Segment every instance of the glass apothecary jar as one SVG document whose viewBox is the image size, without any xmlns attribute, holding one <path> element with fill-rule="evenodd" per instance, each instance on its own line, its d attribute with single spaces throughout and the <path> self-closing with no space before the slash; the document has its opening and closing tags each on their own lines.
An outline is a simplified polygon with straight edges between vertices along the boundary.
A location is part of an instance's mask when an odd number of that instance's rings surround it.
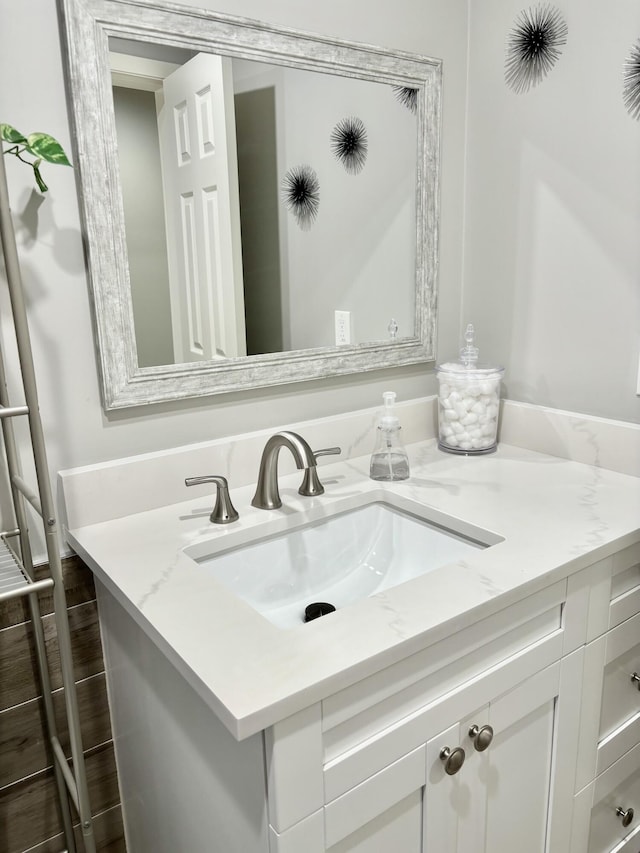
<svg viewBox="0 0 640 853">
<path fill-rule="evenodd" d="M 438 414 L 439 448 L 447 452 L 470 455 L 490 453 L 496 451 L 501 382 L 504 371 L 503 367 L 478 364 L 478 348 L 473 345 L 474 331 L 473 324 L 468 324 L 465 335 L 466 346 L 460 351 L 461 361 L 440 364 L 435 367 L 439 385 L 438 398 Z"/>
</svg>

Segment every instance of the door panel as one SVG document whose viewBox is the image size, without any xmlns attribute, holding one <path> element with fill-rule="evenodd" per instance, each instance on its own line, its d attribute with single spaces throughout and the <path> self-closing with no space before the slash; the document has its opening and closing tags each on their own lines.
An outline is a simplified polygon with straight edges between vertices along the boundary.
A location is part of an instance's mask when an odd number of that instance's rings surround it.
<svg viewBox="0 0 640 853">
<path fill-rule="evenodd" d="M 487 799 L 486 851 L 516 850 L 520 853 L 541 853 L 545 847 L 553 743 L 554 699 L 551 699 L 524 717 L 516 720 L 508 728 L 496 732 L 488 754 L 485 783 Z"/>
<path fill-rule="evenodd" d="M 427 742 L 427 785 L 424 834 L 425 840 L 425 853 L 455 853 L 459 850 L 458 843 L 458 826 L 461 818 L 468 814 L 473 793 L 465 772 L 465 765 L 454 775 L 447 775 L 441 756 L 443 748 L 447 748 L 452 751 L 461 746 L 461 725 L 456 723 Z"/>
<path fill-rule="evenodd" d="M 327 849 L 331 853 L 423 853 L 422 840 L 423 804 L 424 786 L 385 811 L 340 842 Z"/>
<path fill-rule="evenodd" d="M 422 853 L 423 800 L 425 787 L 425 749 L 423 745 L 387 767 L 350 791 L 327 804 L 325 808 L 325 836 L 327 848 L 332 853 L 381 853 L 385 851 L 400 851 L 410 853 Z"/>
<path fill-rule="evenodd" d="M 554 664 L 523 682 L 519 686 L 479 709 L 427 743 L 427 786 L 425 816 L 425 850 L 429 853 L 495 853 L 514 850 L 518 853 L 541 853 L 545 850 L 550 791 L 556 699 L 559 688 L 559 664 Z M 465 755 L 464 763 L 455 775 L 447 775 L 440 755 L 443 746 L 463 748 Z M 479 728 L 489 725 L 493 730 L 493 738 L 484 750 L 478 751 L 469 731 L 474 724 Z"/>
<path fill-rule="evenodd" d="M 543 670 L 511 691 L 490 704 L 489 720 L 494 730 L 494 739 L 487 751 L 489 762 L 488 775 L 485 781 L 487 811 L 486 851 L 510 849 L 523 853 L 539 853 L 545 849 L 550 793 L 556 699 L 559 692 L 560 663 Z"/>
<path fill-rule="evenodd" d="M 159 111 L 158 122 L 162 161 L 167 228 L 171 302 L 175 354 L 177 363 L 246 355 L 239 201 L 235 124 L 230 60 L 213 55 L 199 54 L 163 80 L 164 103 Z"/>
</svg>

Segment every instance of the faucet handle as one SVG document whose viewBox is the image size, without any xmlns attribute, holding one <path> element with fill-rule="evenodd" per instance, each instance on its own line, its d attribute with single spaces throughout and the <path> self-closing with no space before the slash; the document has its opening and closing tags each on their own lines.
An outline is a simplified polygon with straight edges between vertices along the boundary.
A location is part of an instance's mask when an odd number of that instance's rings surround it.
<svg viewBox="0 0 640 853">
<path fill-rule="evenodd" d="M 298 491 L 299 494 L 305 496 L 315 496 L 323 494 L 325 490 L 319 479 L 316 466 L 305 469 L 302 483 Z M 341 448 L 336 446 L 334 447 L 321 449 L 316 451 L 312 451 L 314 458 L 316 459 L 321 456 L 333 455 L 337 455 L 341 453 Z"/>
<path fill-rule="evenodd" d="M 213 483 L 217 486 L 215 506 L 210 516 L 210 521 L 215 524 L 225 524 L 233 522 L 239 518 L 239 514 L 235 509 L 231 501 L 228 489 L 228 481 L 224 476 L 218 475 L 207 475 L 205 476 L 185 478 L 185 486 L 192 486 L 207 483 Z"/>
<path fill-rule="evenodd" d="M 341 452 L 341 448 L 337 446 L 333 446 L 335 447 L 326 448 L 315 451 L 312 451 L 315 458 L 322 456 L 333 455 L 339 455 Z"/>
</svg>

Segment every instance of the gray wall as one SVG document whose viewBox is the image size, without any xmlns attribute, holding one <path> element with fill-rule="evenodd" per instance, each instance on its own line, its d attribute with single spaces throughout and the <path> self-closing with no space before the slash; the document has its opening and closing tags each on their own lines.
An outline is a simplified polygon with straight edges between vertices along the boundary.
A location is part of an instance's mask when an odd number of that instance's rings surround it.
<svg viewBox="0 0 640 853">
<path fill-rule="evenodd" d="M 567 0 L 561 5 L 569 23 L 569 41 L 560 61 L 543 85 L 525 95 L 514 95 L 503 82 L 504 38 L 522 4 L 513 0 L 401 0 L 372 9 L 366 0 L 303 5 L 295 0 L 200 0 L 199 6 L 326 34 L 440 57 L 444 60 L 438 357 L 444 360 L 456 354 L 466 321 L 476 323 L 482 357 L 507 365 L 506 390 L 512 398 L 635 422 L 640 420 L 640 401 L 635 394 L 640 334 L 640 123 L 630 119 L 621 103 L 622 62 L 640 33 L 640 8 L 635 0 L 619 0 L 614 12 L 595 0 Z M 432 366 L 418 366 L 104 415 L 101 408 L 88 292 L 73 171 L 54 166 L 43 169 L 51 191 L 43 201 L 33 190 L 28 168 L 8 161 L 10 189 L 30 315 L 42 410 L 52 470 L 375 405 L 386 388 L 396 389 L 401 400 L 434 392 Z M 0 73 L 5 80 L 2 119 L 26 133 L 44 128 L 71 150 L 54 0 L 23 0 L 4 16 L 0 37 Z M 16 386 L 15 354 L 8 343 L 9 385 Z M 7 326 L 7 296 L 0 290 L 0 323 Z"/>
<path fill-rule="evenodd" d="M 118 140 L 118 152 L 123 193 L 123 200 L 137 349 L 139 366 L 144 367 L 174 363 L 163 191 L 154 93 L 127 88 L 114 87 L 114 106 Z"/>
<path fill-rule="evenodd" d="M 619 0 L 613 5 L 590 0 L 567 0 L 558 4 L 568 24 L 568 40 L 558 63 L 545 80 L 526 94 L 516 95 L 503 83 L 504 38 L 523 5 L 519 0 L 473 0 L 471 10 L 467 160 L 464 298 L 463 319 L 476 323 L 481 356 L 506 364 L 506 390 L 512 399 L 639 423 L 640 399 L 636 394 L 640 341 L 640 123 L 630 118 L 622 102 L 622 67 L 633 43 L 640 37 L 640 6 L 636 0 Z"/>
<path fill-rule="evenodd" d="M 281 299 L 259 299 L 269 282 L 258 276 L 255 288 L 249 288 L 245 269 L 245 304 L 249 340 L 250 312 L 257 307 L 260 318 L 282 303 L 283 346 L 276 348 L 290 350 L 334 345 L 334 310 L 348 310 L 352 316 L 353 343 L 387 339 L 390 319 L 396 319 L 401 336 L 413 335 L 415 265 L 416 117 L 394 97 L 391 86 L 354 79 L 237 60 L 232 65 L 235 92 L 273 91 L 277 136 L 273 194 L 276 207 L 276 218 L 271 207 L 263 211 L 265 224 L 279 228 Z M 305 164 L 311 166 L 318 177 L 320 202 L 317 218 L 309 230 L 301 229 L 281 198 L 280 186 L 287 170 Z M 330 135 L 337 122 L 352 115 L 361 119 L 366 127 L 369 154 L 361 173 L 349 175 L 331 152 Z M 245 235 L 246 217 L 242 160 L 239 153 L 244 261 L 253 261 Z M 264 224 L 256 221 L 256 261 L 262 248 Z M 268 137 L 259 126 L 255 156 L 262 155 Z M 245 130 L 238 131 L 238 146 L 245 139 Z M 240 101 L 236 96 L 236 124 Z"/>
<path fill-rule="evenodd" d="M 395 100 L 391 87 L 370 82 L 302 72 L 286 74 L 283 92 L 286 132 L 283 171 L 303 163 L 311 165 L 318 176 L 320 201 L 317 219 L 308 231 L 301 230 L 290 213 L 286 218 L 291 340 L 292 349 L 334 344 L 334 310 L 350 311 L 354 344 L 387 339 L 389 321 L 395 317 L 402 337 L 414 334 L 413 320 L 415 268 L 413 248 L 415 244 L 416 116 Z M 368 156 L 361 173 L 349 175 L 332 154 L 328 139 L 335 124 L 351 115 L 360 119 L 367 130 Z"/>
<path fill-rule="evenodd" d="M 30 170 L 18 163 L 8 163 L 10 188 L 30 313 L 41 405 L 52 471 L 99 461 L 375 405 L 388 387 L 397 391 L 399 399 L 417 398 L 436 390 L 431 368 L 424 365 L 306 383 L 104 415 L 101 406 L 74 174 L 60 167 L 44 168 L 51 189 L 44 201 L 33 197 Z M 444 353 L 457 350 L 461 285 L 464 126 L 466 73 L 467 0 L 401 0 L 375 8 L 363 0 L 347 3 L 329 0 L 321 4 L 300 3 L 293 0 L 201 0 L 196 5 L 292 27 L 442 57 L 445 63 L 441 243 L 439 315 L 438 329 L 440 345 Z M 26 133 L 44 128 L 71 151 L 55 0 L 23 0 L 4 16 L 0 36 L 0 75 L 12 84 L 3 86 L 3 119 Z M 11 385 L 16 384 L 13 353 L 9 347 Z M 6 299 L 0 292 L 0 315 L 6 324 Z"/>
</svg>

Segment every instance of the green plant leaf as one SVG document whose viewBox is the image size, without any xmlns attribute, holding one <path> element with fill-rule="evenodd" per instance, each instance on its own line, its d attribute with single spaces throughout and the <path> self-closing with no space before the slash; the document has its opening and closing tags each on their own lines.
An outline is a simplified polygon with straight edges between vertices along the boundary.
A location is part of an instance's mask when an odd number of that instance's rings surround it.
<svg viewBox="0 0 640 853">
<path fill-rule="evenodd" d="M 26 137 L 9 124 L 1 123 L 0 126 L 0 137 L 4 140 L 8 142 L 20 144 L 28 142 L 27 141 Z"/>
<path fill-rule="evenodd" d="M 45 133 L 38 132 L 30 134 L 27 138 L 26 144 L 29 151 L 36 156 L 54 164 L 67 165 L 72 166 L 59 142 L 49 135 Z"/>
</svg>

